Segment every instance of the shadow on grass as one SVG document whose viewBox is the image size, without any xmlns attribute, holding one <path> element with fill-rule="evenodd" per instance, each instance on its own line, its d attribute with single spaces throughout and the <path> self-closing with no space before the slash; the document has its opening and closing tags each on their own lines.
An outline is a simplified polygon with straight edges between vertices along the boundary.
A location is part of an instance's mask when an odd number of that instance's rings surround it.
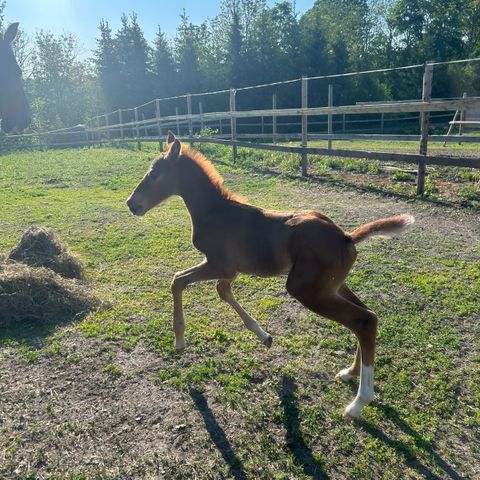
<svg viewBox="0 0 480 480">
<path fill-rule="evenodd" d="M 17 325 L 0 326 L 0 346 L 14 342 L 19 342 L 24 345 L 35 348 L 41 348 L 43 340 L 47 338 L 60 327 L 64 327 L 73 323 L 80 323 L 87 313 L 76 314 L 74 313 L 69 313 L 60 315 L 49 321 L 40 321 L 37 319 L 24 319 Z"/>
<path fill-rule="evenodd" d="M 455 480 L 459 480 L 465 478 L 458 473 L 442 458 L 435 451 L 433 445 L 425 439 L 401 418 L 398 412 L 394 408 L 379 404 L 374 405 L 383 412 L 387 418 L 391 421 L 406 435 L 411 439 L 416 447 L 421 450 L 436 463 L 448 478 Z M 379 429 L 377 425 L 367 421 L 362 421 L 361 426 L 365 431 L 382 442 L 395 450 L 395 452 L 403 454 L 409 466 L 414 469 L 425 478 L 435 480 L 443 478 L 436 474 L 427 466 L 421 463 L 411 445 L 404 441 L 392 439 Z"/>
<path fill-rule="evenodd" d="M 195 389 L 190 389 L 189 393 L 193 401 L 195 406 L 202 416 L 207 430 L 212 440 L 229 467 L 231 475 L 237 480 L 247 480 L 248 477 L 245 474 L 241 460 L 236 456 L 222 428 L 218 423 L 212 411 L 208 405 L 206 398 L 201 392 Z"/>
<path fill-rule="evenodd" d="M 287 432 L 286 439 L 287 446 L 290 449 L 296 460 L 303 468 L 304 473 L 314 479 L 329 479 L 321 462 L 315 458 L 310 448 L 307 444 L 300 429 L 300 423 L 298 401 L 296 397 L 297 386 L 293 380 L 287 377 L 283 377 L 279 391 L 279 395 L 282 407 L 284 411 L 284 424 Z"/>
</svg>

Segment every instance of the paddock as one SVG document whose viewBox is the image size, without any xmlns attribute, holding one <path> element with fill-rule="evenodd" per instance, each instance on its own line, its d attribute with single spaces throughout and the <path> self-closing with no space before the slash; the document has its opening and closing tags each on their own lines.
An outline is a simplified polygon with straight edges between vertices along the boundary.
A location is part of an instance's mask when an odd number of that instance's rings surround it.
<svg viewBox="0 0 480 480">
<path fill-rule="evenodd" d="M 341 412 L 357 388 L 334 380 L 335 373 L 350 363 L 356 341 L 344 328 L 311 314 L 284 293 L 284 280 L 239 276 L 233 291 L 275 338 L 273 348 L 265 349 L 243 326 L 234 312 L 219 300 L 213 283 L 194 285 L 184 295 L 189 345 L 182 356 L 174 352 L 169 288 L 172 274 L 202 259 L 190 244 L 190 222 L 182 203 L 175 198 L 140 219 L 130 216 L 124 202 L 154 155 L 153 149 L 96 148 L 40 151 L 15 153 L 0 156 L 0 201 L 2 205 L 0 253 L 6 254 L 29 225 L 52 227 L 85 264 L 87 278 L 95 294 L 111 305 L 62 326 L 52 322 L 2 330 L 0 344 L 0 477 L 5 478 L 63 476 L 67 478 L 363 478 L 477 478 L 480 473 L 478 391 L 480 286 L 478 210 L 446 202 L 416 198 L 331 182 L 318 175 L 303 179 L 300 173 L 252 168 L 254 153 L 240 150 L 237 164 L 232 163 L 230 147 L 204 145 L 205 152 L 225 178 L 225 185 L 261 207 L 280 209 L 319 209 L 348 231 L 371 220 L 404 212 L 416 216 L 416 223 L 408 234 L 389 241 L 376 240 L 362 245 L 349 284 L 380 317 L 376 379 L 377 397 L 357 423 L 345 422 Z"/>
</svg>

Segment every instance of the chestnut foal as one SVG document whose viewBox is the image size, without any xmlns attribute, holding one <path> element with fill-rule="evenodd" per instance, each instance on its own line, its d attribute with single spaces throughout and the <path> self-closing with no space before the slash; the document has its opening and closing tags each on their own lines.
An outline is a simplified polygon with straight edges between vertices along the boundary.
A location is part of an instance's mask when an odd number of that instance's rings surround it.
<svg viewBox="0 0 480 480">
<path fill-rule="evenodd" d="M 356 258 L 355 244 L 374 236 L 390 237 L 399 233 L 414 221 L 413 217 L 405 215 L 383 219 L 364 225 L 348 234 L 325 216 L 315 211 L 299 211 L 283 213 L 265 210 L 249 205 L 222 186 L 223 181 L 212 165 L 203 155 L 184 146 L 169 131 L 167 152 L 154 160 L 150 168 L 126 202 L 133 215 L 142 215 L 172 195 L 181 195 L 191 216 L 193 245 L 206 256 L 205 260 L 198 265 L 174 275 L 171 288 L 174 302 L 173 325 L 176 349 L 181 351 L 185 348 L 182 292 L 188 285 L 198 281 L 217 280 L 218 295 L 233 307 L 248 328 L 269 348 L 273 339 L 237 302 L 231 290 L 231 283 L 239 273 L 272 276 L 288 274 L 286 289 L 290 294 L 313 312 L 343 324 L 358 337 L 358 346 L 354 361 L 350 367 L 339 372 L 337 376 L 345 382 L 360 374 L 360 383 L 357 396 L 346 409 L 346 415 L 358 417 L 363 407 L 371 402 L 374 396 L 373 371 L 377 318 L 345 284 L 345 280 Z"/>
</svg>

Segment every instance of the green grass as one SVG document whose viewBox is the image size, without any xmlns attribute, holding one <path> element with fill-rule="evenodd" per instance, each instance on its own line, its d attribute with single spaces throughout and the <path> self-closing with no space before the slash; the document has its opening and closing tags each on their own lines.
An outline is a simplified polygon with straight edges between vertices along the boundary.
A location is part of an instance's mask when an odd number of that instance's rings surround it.
<svg viewBox="0 0 480 480">
<path fill-rule="evenodd" d="M 0 156 L 0 252 L 5 253 L 19 240 L 22 230 L 32 225 L 52 227 L 86 263 L 88 282 L 111 307 L 90 314 L 76 323 L 45 329 L 29 326 L 3 331 L 0 336 L 0 374 L 7 375 L 17 360 L 23 369 L 46 368 L 50 376 L 78 377 L 79 385 L 116 385 L 117 394 L 130 382 L 143 382 L 156 392 L 149 401 L 178 402 L 188 421 L 176 420 L 175 432 L 187 431 L 183 443 L 162 445 L 158 438 L 150 444 L 147 433 L 136 433 L 140 420 L 134 418 L 124 440 L 147 447 L 124 452 L 130 466 L 107 456 L 99 463 L 82 464 L 82 446 L 68 454 L 78 461 L 54 462 L 55 455 L 71 438 L 98 439 L 98 449 L 114 441 L 92 423 L 75 423 L 66 410 L 44 401 L 44 412 L 52 421 L 33 411 L 24 431 L 20 412 L 14 421 L 0 425 L 0 455 L 6 459 L 0 474 L 9 479 L 17 469 L 26 478 L 143 478 L 162 474 L 166 478 L 263 478 L 267 479 L 348 478 L 427 478 L 476 477 L 479 462 L 480 400 L 480 361 L 479 352 L 480 272 L 478 245 L 439 233 L 440 225 L 421 227 L 395 241 L 363 244 L 349 284 L 380 317 L 376 376 L 378 400 L 365 410 L 363 420 L 356 425 L 343 420 L 342 410 L 355 394 L 355 387 L 333 381 L 334 374 L 350 362 L 356 343 L 343 327 L 315 316 L 286 297 L 282 280 L 240 276 L 233 286 L 236 297 L 274 336 L 274 348 L 265 350 L 233 312 L 217 298 L 212 282 L 193 286 L 184 294 L 188 349 L 182 357 L 174 351 L 171 325 L 172 305 L 169 285 L 174 272 L 197 264 L 202 257 L 190 244 L 190 220 L 181 200 L 173 198 L 141 219 L 130 216 L 124 202 L 149 164 L 154 150 L 146 144 L 143 152 L 109 149 L 62 150 Z M 214 158 L 229 187 L 261 206 L 275 209 L 318 208 L 346 227 L 357 224 L 353 194 L 294 177 L 299 163 L 290 156 L 254 153 L 241 149 L 239 162 L 232 166 L 227 148 L 203 145 L 202 149 Z M 378 174 L 376 163 L 326 159 L 311 168 Z M 127 360 L 134 354 L 156 359 L 155 369 L 147 373 Z M 128 424 L 127 416 L 105 404 L 106 415 Z M 392 202 L 388 207 L 399 212 L 407 207 Z M 280 175 L 259 171 L 275 166 Z M 162 422 L 158 430 L 147 429 L 162 439 Z M 371 199 L 372 216 L 378 215 Z M 186 448 L 188 461 L 180 460 Z M 415 204 L 421 213 L 426 205 Z M 327 193 L 318 198 L 317 189 Z"/>
</svg>

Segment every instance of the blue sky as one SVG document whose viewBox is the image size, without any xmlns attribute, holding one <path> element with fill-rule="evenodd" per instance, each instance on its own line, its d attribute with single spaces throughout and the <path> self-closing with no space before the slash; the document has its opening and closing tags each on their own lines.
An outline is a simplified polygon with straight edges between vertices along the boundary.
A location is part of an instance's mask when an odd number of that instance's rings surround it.
<svg viewBox="0 0 480 480">
<path fill-rule="evenodd" d="M 176 27 L 179 22 L 179 17 L 184 8 L 193 23 L 199 23 L 218 14 L 220 4 L 220 0 L 211 1 L 207 0 L 138 0 L 134 1 L 122 0 L 7 0 L 6 17 L 7 21 L 19 21 L 22 29 L 33 36 L 36 32 L 43 29 L 56 34 L 71 32 L 76 34 L 84 50 L 83 55 L 88 57 L 95 46 L 95 39 L 98 33 L 97 28 L 101 19 L 107 20 L 114 31 L 119 27 L 121 14 L 135 11 L 138 15 L 140 24 L 144 31 L 147 41 L 152 42 L 159 25 L 170 37 L 174 36 Z M 313 6 L 314 0 L 296 0 L 297 10 L 302 13 Z M 268 5 L 273 5 L 275 0 L 267 0 Z"/>
</svg>

